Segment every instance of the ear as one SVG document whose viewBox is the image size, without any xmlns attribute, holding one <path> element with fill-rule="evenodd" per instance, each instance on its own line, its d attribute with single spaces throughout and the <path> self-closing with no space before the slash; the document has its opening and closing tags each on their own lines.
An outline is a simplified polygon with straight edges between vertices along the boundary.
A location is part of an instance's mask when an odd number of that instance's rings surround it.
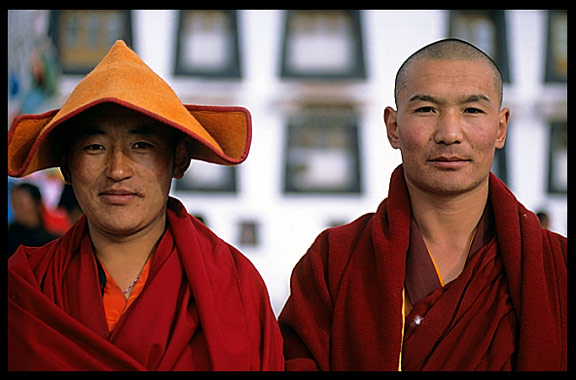
<svg viewBox="0 0 576 380">
<path fill-rule="evenodd" d="M 71 177 L 67 159 L 67 157 L 64 153 L 61 158 L 61 163 L 59 168 L 64 180 L 64 183 L 67 184 L 71 185 Z"/>
<path fill-rule="evenodd" d="M 176 179 L 181 179 L 186 171 L 190 165 L 191 161 L 191 144 L 189 142 L 188 137 L 180 140 L 177 144 L 175 151 L 174 159 L 173 176 Z"/>
<path fill-rule="evenodd" d="M 506 138 L 508 124 L 510 116 L 510 110 L 507 108 L 503 108 L 499 114 L 499 120 L 497 133 L 496 138 L 495 146 L 497 149 L 501 149 L 504 147 Z"/>
<path fill-rule="evenodd" d="M 64 166 L 60 166 L 60 173 L 62 173 L 62 177 L 64 177 L 64 183 L 68 185 L 71 185 L 72 183 L 70 180 L 70 170 L 68 170 L 68 168 Z"/>
<path fill-rule="evenodd" d="M 384 113 L 384 121 L 386 126 L 387 132 L 387 136 L 391 146 L 395 149 L 400 149 L 400 140 L 398 132 L 397 115 L 397 111 L 390 107 L 386 107 Z"/>
<path fill-rule="evenodd" d="M 71 179 L 70 172 L 67 167 L 63 166 L 61 166 L 60 169 L 60 171 L 64 179 L 64 183 L 70 185 L 71 185 Z"/>
</svg>

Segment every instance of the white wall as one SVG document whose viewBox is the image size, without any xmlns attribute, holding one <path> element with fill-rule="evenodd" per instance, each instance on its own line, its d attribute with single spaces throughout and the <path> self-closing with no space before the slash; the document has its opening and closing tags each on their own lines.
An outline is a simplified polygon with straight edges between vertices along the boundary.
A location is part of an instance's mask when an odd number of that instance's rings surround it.
<svg viewBox="0 0 576 380">
<path fill-rule="evenodd" d="M 235 195 L 172 193 L 184 202 L 190 212 L 205 215 L 209 226 L 221 237 L 244 252 L 257 267 L 267 284 L 275 311 L 280 311 L 289 293 L 289 277 L 293 267 L 321 231 L 333 220 L 350 221 L 367 212 L 374 211 L 387 194 L 390 174 L 400 162 L 400 154 L 388 146 L 382 112 L 387 105 L 394 106 L 393 94 L 394 78 L 399 65 L 411 54 L 422 46 L 446 36 L 448 16 L 447 11 L 362 11 L 368 79 L 364 82 L 345 85 L 331 83 L 317 84 L 313 86 L 281 81 L 278 75 L 284 12 L 275 10 L 259 10 L 241 11 L 239 15 L 243 77 L 241 81 L 214 81 L 174 78 L 172 72 L 176 32 L 177 12 L 172 10 L 134 10 L 134 46 L 138 54 L 160 75 L 170 83 L 185 103 L 246 106 L 251 111 L 253 120 L 253 139 L 250 157 L 239 168 L 239 192 Z M 567 234 L 566 196 L 549 196 L 546 192 L 548 118 L 559 109 L 566 114 L 566 86 L 545 86 L 542 79 L 544 70 L 546 14 L 541 11 L 507 11 L 512 84 L 506 86 L 504 104 L 512 109 L 511 124 L 507 143 L 509 184 L 521 202 L 531 209 L 548 208 L 552 217 L 552 229 Z M 302 96 L 321 99 L 331 97 L 354 102 L 361 111 L 360 137 L 364 192 L 360 195 L 343 195 L 287 196 L 282 193 L 282 165 L 284 145 L 286 111 Z M 238 244 L 239 221 L 252 219 L 260 224 L 260 244 L 256 247 L 243 247 Z M 62 88 L 63 97 L 75 84 L 78 78 L 67 78 Z"/>
</svg>

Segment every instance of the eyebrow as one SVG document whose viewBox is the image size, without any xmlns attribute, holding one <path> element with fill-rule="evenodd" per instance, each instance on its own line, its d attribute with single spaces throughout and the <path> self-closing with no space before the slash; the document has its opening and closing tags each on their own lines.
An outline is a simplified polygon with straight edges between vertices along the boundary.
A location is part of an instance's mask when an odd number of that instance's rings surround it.
<svg viewBox="0 0 576 380">
<path fill-rule="evenodd" d="M 140 125 L 138 125 L 135 127 L 129 130 L 129 133 L 135 135 L 155 135 L 156 133 L 154 129 L 151 126 L 144 124 Z"/>
<path fill-rule="evenodd" d="M 461 102 L 464 103 L 482 102 L 486 102 L 491 103 L 491 100 L 486 96 L 482 94 L 475 94 L 467 97 Z"/>
<path fill-rule="evenodd" d="M 414 102 L 418 101 L 429 102 L 437 104 L 444 104 L 445 102 L 444 100 L 425 94 L 416 94 L 409 99 L 409 102 Z M 491 103 L 491 100 L 486 96 L 482 94 L 474 94 L 472 95 L 466 95 L 462 97 L 460 104 L 464 104 L 478 102 L 486 102 Z"/>
<path fill-rule="evenodd" d="M 90 125 L 83 128 L 83 129 L 80 135 L 81 136 L 87 136 L 106 135 L 105 131 L 100 128 L 96 125 Z"/>
<path fill-rule="evenodd" d="M 441 103 L 440 101 L 433 97 L 429 95 L 420 94 L 416 94 L 409 99 L 409 102 L 422 101 L 424 102 Z"/>
</svg>

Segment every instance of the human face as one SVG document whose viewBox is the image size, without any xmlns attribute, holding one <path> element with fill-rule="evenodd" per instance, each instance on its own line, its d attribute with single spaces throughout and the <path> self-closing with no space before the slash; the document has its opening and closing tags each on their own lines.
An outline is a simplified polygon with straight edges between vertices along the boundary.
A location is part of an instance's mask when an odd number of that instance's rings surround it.
<svg viewBox="0 0 576 380">
<path fill-rule="evenodd" d="M 12 190 L 10 200 L 15 221 L 29 227 L 35 227 L 41 224 L 39 205 L 38 203 L 27 190 L 16 188 Z"/>
<path fill-rule="evenodd" d="M 79 203 L 86 216 L 91 229 L 110 236 L 130 236 L 142 231 L 164 225 L 166 204 L 173 174 L 179 178 L 184 173 L 175 156 L 171 130 L 160 123 L 141 114 L 113 104 L 105 104 L 93 108 L 80 115 L 74 121 L 67 158 L 68 166 L 64 168 L 63 172 L 73 187 Z"/>
<path fill-rule="evenodd" d="M 384 112 L 388 138 L 392 147 L 401 151 L 406 181 L 409 187 L 415 187 L 427 193 L 448 195 L 461 194 L 477 188 L 481 185 L 487 186 L 495 149 L 504 147 L 508 119 L 511 112 L 507 109 L 499 110 L 499 93 L 494 84 L 492 68 L 485 62 L 454 60 L 430 60 L 424 59 L 415 61 L 408 70 L 406 87 L 399 92 L 397 112 L 388 106 Z"/>
</svg>

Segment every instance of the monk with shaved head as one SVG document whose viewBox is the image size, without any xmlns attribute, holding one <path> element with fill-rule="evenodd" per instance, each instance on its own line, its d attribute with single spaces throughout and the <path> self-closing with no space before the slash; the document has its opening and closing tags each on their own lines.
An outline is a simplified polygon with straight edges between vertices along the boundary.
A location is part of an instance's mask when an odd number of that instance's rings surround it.
<svg viewBox="0 0 576 380">
<path fill-rule="evenodd" d="M 493 72 L 493 79 L 495 88 L 499 96 L 499 106 L 501 106 L 502 99 L 503 83 L 502 75 L 498 67 L 490 57 L 474 46 L 463 41 L 455 39 L 446 39 L 426 46 L 411 55 L 401 66 L 397 73 L 395 83 L 395 97 L 396 105 L 398 105 L 399 92 L 403 90 L 407 87 L 408 77 L 408 70 L 415 61 L 424 60 L 452 60 L 484 62 Z"/>
<path fill-rule="evenodd" d="M 291 294 L 279 318 L 283 339 L 287 370 L 567 370 L 567 239 L 540 227 L 538 218 L 518 201 L 504 183 L 490 172 L 495 150 L 504 147 L 511 110 L 502 107 L 502 77 L 495 63 L 479 49 L 464 41 L 449 39 L 430 44 L 410 56 L 399 69 L 395 84 L 396 109 L 385 107 L 384 118 L 390 145 L 401 152 L 402 164 L 392 173 L 388 195 L 374 213 L 369 213 L 346 225 L 323 231 L 292 271 Z"/>
</svg>

